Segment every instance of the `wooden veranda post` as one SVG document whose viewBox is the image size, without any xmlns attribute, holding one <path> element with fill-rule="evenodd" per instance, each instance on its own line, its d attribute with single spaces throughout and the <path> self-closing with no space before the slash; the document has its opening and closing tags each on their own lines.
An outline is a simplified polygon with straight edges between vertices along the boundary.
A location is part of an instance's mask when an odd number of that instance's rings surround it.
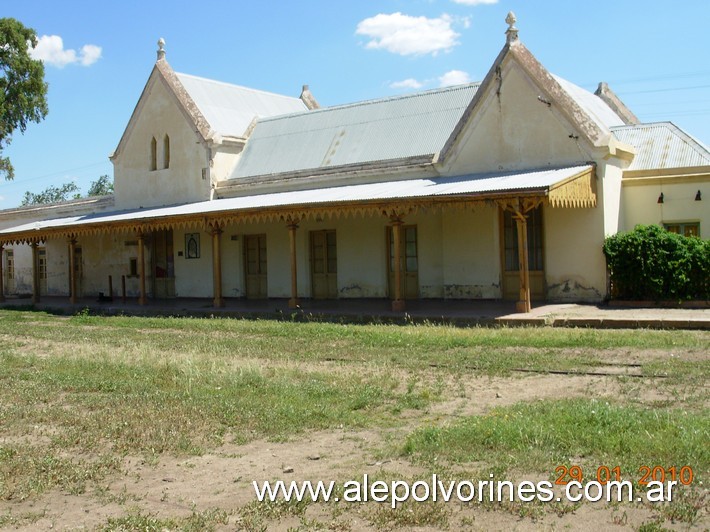
<svg viewBox="0 0 710 532">
<path fill-rule="evenodd" d="M 212 240 L 213 283 L 213 307 L 220 308 L 224 306 L 224 301 L 222 291 L 222 276 L 221 253 L 221 240 L 222 230 L 216 223 L 212 228 L 211 232 Z"/>
<path fill-rule="evenodd" d="M 397 218 L 392 221 L 394 246 L 393 268 L 394 270 L 394 298 L 392 302 L 392 311 L 401 312 L 405 310 L 406 306 L 404 299 L 402 299 L 402 278 L 401 249 L 401 229 L 403 222 L 401 218 Z"/>
<path fill-rule="evenodd" d="M 531 311 L 530 291 L 529 280 L 529 265 L 527 231 L 527 219 L 526 215 L 522 213 L 522 210 L 518 210 L 514 215 L 517 227 L 519 266 L 520 282 L 519 299 L 516 303 L 516 311 L 522 313 L 527 313 Z"/>
<path fill-rule="evenodd" d="M 72 238 L 68 238 L 69 264 L 69 278 L 70 296 L 69 300 L 71 304 L 76 304 L 77 300 L 77 290 L 76 267 L 76 239 Z"/>
<path fill-rule="evenodd" d="M 0 301 L 5 301 L 5 273 L 3 270 L 3 259 L 5 258 L 3 255 L 3 251 L 5 248 L 5 244 L 0 244 Z"/>
<path fill-rule="evenodd" d="M 0 302 L 5 302 L 4 291 L 4 276 L 3 265 L 4 267 L 3 261 L 4 257 L 3 252 L 4 248 L 4 244 L 0 244 Z"/>
<path fill-rule="evenodd" d="M 297 266 L 296 243 L 296 231 L 298 228 L 298 220 L 289 218 L 288 224 L 290 248 L 291 283 L 291 296 L 288 304 L 290 308 L 295 308 L 299 306 L 297 281 Z"/>
<path fill-rule="evenodd" d="M 138 301 L 139 305 L 146 305 L 146 291 L 145 268 L 144 235 L 143 231 L 138 231 L 137 235 L 138 243 L 139 290 L 139 297 Z"/>
<path fill-rule="evenodd" d="M 36 304 L 40 302 L 40 293 L 38 263 L 38 242 L 34 241 L 31 243 L 32 257 L 32 303 Z"/>
</svg>

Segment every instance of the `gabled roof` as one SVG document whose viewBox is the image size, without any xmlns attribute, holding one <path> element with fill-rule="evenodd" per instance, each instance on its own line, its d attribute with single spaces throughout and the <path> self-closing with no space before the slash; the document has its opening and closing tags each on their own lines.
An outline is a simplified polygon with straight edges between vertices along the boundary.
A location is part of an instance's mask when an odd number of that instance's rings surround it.
<svg viewBox="0 0 710 532">
<path fill-rule="evenodd" d="M 479 103 L 489 91 L 498 89 L 503 65 L 510 61 L 515 61 L 537 85 L 544 97 L 543 101 L 552 105 L 571 123 L 585 140 L 595 147 L 607 146 L 611 137 L 609 127 L 626 124 L 601 98 L 569 82 L 550 73 L 517 38 L 517 32 L 514 38 L 508 40 L 481 83 L 479 89 L 452 133 L 440 155 L 440 161 L 446 160 L 453 151 L 467 125 L 479 107 Z"/>
<path fill-rule="evenodd" d="M 180 110 L 193 126 L 203 142 L 220 137 L 243 137 L 251 124 L 256 118 L 307 110 L 308 108 L 302 99 L 284 96 L 174 72 L 166 59 L 158 58 L 119 142 L 111 158 L 120 153 L 131 131 L 150 92 L 150 88 L 156 83 L 162 83 L 173 97 Z"/>
<path fill-rule="evenodd" d="M 704 166 L 710 166 L 710 150 L 703 144 L 670 122 L 657 122 L 611 128 L 614 136 L 622 142 L 632 145 L 637 149 L 637 154 L 628 169 L 629 171 L 638 170 L 663 169 Z"/>
<path fill-rule="evenodd" d="M 203 78 L 181 73 L 175 73 L 177 78 L 194 102 L 213 130 L 223 136 L 242 137 L 253 120 L 259 118 L 298 112 L 308 110 L 301 98 L 280 95 Z"/>
<path fill-rule="evenodd" d="M 319 170 L 382 161 L 398 160 L 424 156 L 431 158 L 440 150 L 479 87 L 477 83 L 464 85 L 316 110 L 305 113 L 262 119 L 256 125 L 238 164 L 230 178 L 242 178 L 308 170 Z"/>
<path fill-rule="evenodd" d="M 626 122 L 611 109 L 608 104 L 597 95 L 586 90 L 560 77 L 553 74 L 553 77 L 557 82 L 569 95 L 588 115 L 599 127 L 608 129 L 612 127 L 626 125 Z"/>
</svg>

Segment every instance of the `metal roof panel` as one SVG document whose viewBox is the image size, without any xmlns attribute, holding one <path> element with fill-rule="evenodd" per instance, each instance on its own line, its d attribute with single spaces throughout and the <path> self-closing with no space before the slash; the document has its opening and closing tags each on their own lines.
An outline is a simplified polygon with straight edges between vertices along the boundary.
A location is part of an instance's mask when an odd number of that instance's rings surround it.
<svg viewBox="0 0 710 532">
<path fill-rule="evenodd" d="M 304 111 L 308 109 L 300 98 L 289 97 L 180 73 L 175 74 L 212 128 L 221 135 L 242 137 L 255 117 L 266 117 Z"/>
<path fill-rule="evenodd" d="M 612 127 L 625 125 L 625 123 L 603 100 L 594 94 L 558 76 L 553 75 L 554 78 L 562 87 L 577 103 L 596 123 L 596 124 L 604 129 L 608 129 Z"/>
<path fill-rule="evenodd" d="M 106 224 L 176 217 L 213 214 L 223 212 L 246 211 L 265 208 L 365 202 L 376 200 L 388 200 L 503 192 L 545 191 L 552 186 L 591 169 L 591 164 L 571 167 L 504 173 L 489 173 L 461 176 L 406 180 L 320 188 L 220 199 L 174 206 L 119 212 L 113 212 L 38 221 L 0 230 L 0 236 L 94 224 Z"/>
<path fill-rule="evenodd" d="M 251 135 L 240 160 L 231 178 L 240 178 L 404 158 L 423 155 L 432 155 L 441 149 L 480 85 L 468 84 L 401 96 L 321 109 L 309 112 L 260 120 Z"/>
<path fill-rule="evenodd" d="M 612 128 L 612 132 L 619 141 L 632 145 L 637 149 L 637 154 L 627 170 L 640 170 L 678 168 L 710 165 L 710 152 L 706 146 L 670 122 L 659 122 Z"/>
</svg>

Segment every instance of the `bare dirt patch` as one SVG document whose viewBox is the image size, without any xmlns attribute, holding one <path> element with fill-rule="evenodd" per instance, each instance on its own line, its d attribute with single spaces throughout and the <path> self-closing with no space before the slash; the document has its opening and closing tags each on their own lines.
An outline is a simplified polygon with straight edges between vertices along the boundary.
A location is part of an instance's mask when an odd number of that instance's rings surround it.
<svg viewBox="0 0 710 532">
<path fill-rule="evenodd" d="M 282 442 L 259 440 L 240 445 L 226 438 L 223 444 L 200 456 L 185 457 L 163 456 L 151 458 L 130 456 L 123 459 L 122 473 L 80 495 L 69 495 L 55 490 L 26 501 L 0 501 L 0 515 L 17 530 L 61 529 L 66 530 L 101 528 L 111 519 L 129 514 L 158 519 L 187 519 L 201 512 L 221 511 L 221 519 L 209 525 L 217 530 L 253 529 L 254 521 L 244 509 L 255 503 L 252 481 L 277 480 L 338 480 L 361 479 L 364 473 L 376 477 L 410 479 L 427 478 L 429 471 L 398 456 L 392 450 L 400 436 L 417 427 L 433 423 L 444 423 L 457 417 L 484 414 L 495 407 L 550 398 L 571 397 L 612 397 L 622 392 L 622 385 L 614 377 L 541 375 L 502 377 L 477 377 L 460 375 L 448 377 L 442 399 L 421 412 L 408 415 L 404 426 L 383 430 L 359 430 L 343 429 L 313 432 Z M 630 530 L 654 519 L 653 509 L 638 505 L 619 509 L 604 503 L 575 505 L 573 511 L 539 506 L 529 508 L 511 503 L 484 507 L 474 504 L 449 503 L 433 509 L 431 515 L 424 515 L 416 530 L 462 529 L 495 530 L 586 529 L 591 522 Z M 397 525 L 386 506 L 373 503 L 351 505 L 314 503 L 296 515 L 265 510 L 263 520 L 256 522 L 274 530 L 321 527 L 336 530 L 377 530 L 393 528 L 411 529 L 410 525 Z M 647 387 L 641 400 L 658 400 L 658 392 Z M 520 473 L 519 478 L 536 478 Z M 14 515 L 16 522 L 6 519 Z"/>
</svg>

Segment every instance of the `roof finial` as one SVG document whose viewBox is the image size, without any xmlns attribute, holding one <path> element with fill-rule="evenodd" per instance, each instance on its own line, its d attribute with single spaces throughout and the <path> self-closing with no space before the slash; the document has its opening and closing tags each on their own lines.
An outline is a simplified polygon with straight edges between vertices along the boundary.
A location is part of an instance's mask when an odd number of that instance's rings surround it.
<svg viewBox="0 0 710 532">
<path fill-rule="evenodd" d="M 505 21 L 510 27 L 505 31 L 507 38 L 507 43 L 510 44 L 518 40 L 518 29 L 514 26 L 517 20 L 515 15 L 513 11 L 510 11 L 506 17 Z"/>
<path fill-rule="evenodd" d="M 165 41 L 162 37 L 158 40 L 157 45 L 158 43 L 157 58 L 158 60 L 162 60 L 166 58 L 165 57 L 166 53 L 164 48 L 165 44 Z"/>
</svg>

